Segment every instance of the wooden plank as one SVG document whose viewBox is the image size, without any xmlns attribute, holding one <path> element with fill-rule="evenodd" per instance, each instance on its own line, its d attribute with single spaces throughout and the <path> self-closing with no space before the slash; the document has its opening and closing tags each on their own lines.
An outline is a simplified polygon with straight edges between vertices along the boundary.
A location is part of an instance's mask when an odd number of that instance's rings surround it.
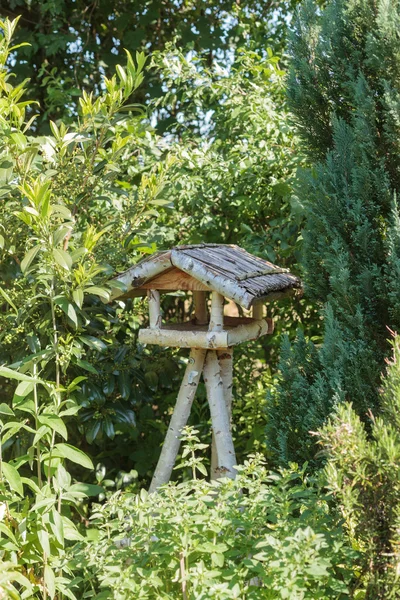
<svg viewBox="0 0 400 600">
<path fill-rule="evenodd" d="M 151 280 L 145 283 L 140 287 L 143 289 L 153 289 L 175 291 L 175 290 L 194 291 L 211 291 L 211 288 L 196 279 L 192 276 L 175 267 L 167 271 L 158 275 Z"/>
</svg>

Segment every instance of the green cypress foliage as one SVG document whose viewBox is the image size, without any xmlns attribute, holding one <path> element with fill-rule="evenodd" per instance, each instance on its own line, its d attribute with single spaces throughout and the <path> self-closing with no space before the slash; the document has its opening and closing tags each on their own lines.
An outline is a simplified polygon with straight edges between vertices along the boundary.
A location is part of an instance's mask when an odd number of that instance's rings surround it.
<svg viewBox="0 0 400 600">
<path fill-rule="evenodd" d="M 383 361 L 388 352 L 387 327 L 398 328 L 400 324 L 400 226 L 396 198 L 400 185 L 400 2 L 396 0 L 332 0 L 322 13 L 314 2 L 307 2 L 299 13 L 291 43 L 292 60 L 288 91 L 292 111 L 306 152 L 313 167 L 300 176 L 298 194 L 305 208 L 304 252 L 303 263 L 305 287 L 308 297 L 320 303 L 324 318 L 323 346 L 314 349 L 301 336 L 291 349 L 284 343 L 280 381 L 270 398 L 269 433 L 270 445 L 282 461 L 314 459 L 316 450 L 309 433 L 318 429 L 337 404 L 346 399 L 351 400 L 358 414 L 365 415 L 369 409 L 379 410 L 378 390 Z"/>
<path fill-rule="evenodd" d="M 367 435 L 365 428 L 351 406 L 347 403 L 338 408 L 336 415 L 322 431 L 322 442 L 329 455 L 326 471 L 329 486 L 339 504 L 353 548 L 360 548 L 362 557 L 361 572 L 367 582 L 367 600 L 388 600 L 400 597 L 400 396 L 400 340 L 396 337 L 393 344 L 393 359 L 389 364 L 387 375 L 383 382 L 382 391 L 382 416 L 372 419 L 372 427 L 371 436 Z"/>
</svg>

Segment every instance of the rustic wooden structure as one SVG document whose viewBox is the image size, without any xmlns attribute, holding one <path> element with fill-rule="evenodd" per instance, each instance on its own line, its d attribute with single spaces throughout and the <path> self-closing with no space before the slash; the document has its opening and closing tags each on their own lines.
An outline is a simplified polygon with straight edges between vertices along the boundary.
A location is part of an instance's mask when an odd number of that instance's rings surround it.
<svg viewBox="0 0 400 600">
<path fill-rule="evenodd" d="M 139 342 L 171 347 L 191 348 L 189 360 L 156 470 L 149 491 L 154 491 L 161 485 L 169 481 L 180 446 L 180 432 L 187 423 L 201 374 L 203 373 L 210 409 L 213 432 L 212 463 L 212 477 L 226 476 L 234 478 L 236 460 L 231 431 L 232 375 L 232 362 L 233 346 L 273 332 L 273 320 L 263 317 L 263 305 L 266 301 L 299 292 L 301 288 L 301 281 L 286 270 L 250 254 L 237 246 L 217 244 L 201 244 L 178 247 L 150 256 L 114 279 L 112 299 L 140 296 L 147 294 L 149 302 L 149 327 L 139 331 Z M 160 303 L 160 292 L 184 290 L 193 292 L 194 316 L 181 324 L 163 324 Z M 247 309 L 252 309 L 252 317 L 224 317 L 224 297 Z M 207 300 L 207 294 L 211 294 L 210 309 Z"/>
</svg>

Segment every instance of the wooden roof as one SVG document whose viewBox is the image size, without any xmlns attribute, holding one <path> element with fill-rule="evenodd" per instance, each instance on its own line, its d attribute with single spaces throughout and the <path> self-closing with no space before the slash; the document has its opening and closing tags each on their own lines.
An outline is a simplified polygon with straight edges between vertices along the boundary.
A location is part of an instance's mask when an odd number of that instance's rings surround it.
<svg viewBox="0 0 400 600">
<path fill-rule="evenodd" d="M 272 263 L 252 255 L 236 245 L 214 244 L 176 246 L 171 250 L 159 252 L 146 258 L 115 278 L 111 282 L 123 284 L 124 291 L 113 286 L 112 299 L 145 294 L 148 288 L 170 290 L 184 289 L 201 290 L 215 290 L 247 309 L 254 303 L 278 295 L 287 295 L 301 289 L 301 281 L 285 269 L 280 268 Z"/>
</svg>

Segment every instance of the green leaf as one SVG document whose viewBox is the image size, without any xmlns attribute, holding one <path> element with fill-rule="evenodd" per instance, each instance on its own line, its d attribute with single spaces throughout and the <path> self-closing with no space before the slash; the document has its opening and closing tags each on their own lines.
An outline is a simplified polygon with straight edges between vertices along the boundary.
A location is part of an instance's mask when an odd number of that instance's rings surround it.
<svg viewBox="0 0 400 600">
<path fill-rule="evenodd" d="M 27 143 L 27 139 L 23 134 L 19 132 L 15 132 L 10 135 L 10 137 L 18 148 L 18 149 L 22 150 L 26 147 Z"/>
<path fill-rule="evenodd" d="M 22 272 L 25 273 L 41 248 L 41 246 L 40 245 L 36 245 L 28 251 L 24 258 L 21 262 L 20 267 Z"/>
<path fill-rule="evenodd" d="M 66 440 L 68 439 L 68 435 L 66 427 L 64 423 L 61 418 L 55 415 L 47 414 L 42 414 L 38 420 L 40 424 L 45 425 L 51 429 L 51 430 L 56 432 L 62 437 Z"/>
<path fill-rule="evenodd" d="M 37 532 L 37 536 L 40 544 L 43 550 L 46 554 L 47 556 L 51 556 L 51 553 L 49 536 L 48 532 L 44 529 L 39 529 Z M 51 499 L 46 499 L 49 500 Z"/>
<path fill-rule="evenodd" d="M 97 496 L 101 493 L 104 493 L 104 488 L 98 485 L 93 484 L 79 483 L 75 483 L 77 484 L 73 484 L 70 488 L 70 491 L 77 491 L 85 494 L 89 497 Z"/>
<path fill-rule="evenodd" d="M 66 270 L 70 270 L 72 266 L 72 259 L 70 255 L 66 252 L 63 250 L 58 248 L 54 248 L 53 251 L 53 256 L 58 265 L 65 269 Z"/>
<path fill-rule="evenodd" d="M 15 391 L 15 395 L 19 397 L 20 398 L 24 398 L 32 392 L 34 388 L 34 384 L 33 383 L 29 381 L 21 381 L 23 382 L 19 383 Z"/>
<path fill-rule="evenodd" d="M 100 297 L 107 301 L 109 301 L 110 297 L 110 293 L 107 289 L 96 286 L 90 286 L 85 289 L 85 292 L 88 293 L 99 296 Z"/>
<path fill-rule="evenodd" d="M 88 362 L 82 359 L 76 359 L 76 364 L 82 368 L 94 374 L 98 374 L 98 371 Z"/>
<path fill-rule="evenodd" d="M 93 463 L 89 457 L 85 453 L 78 449 L 68 444 L 60 443 L 55 445 L 56 450 L 60 456 L 80 465 L 85 468 L 94 469 Z"/>
<path fill-rule="evenodd" d="M 211 558 L 213 565 L 220 567 L 223 567 L 224 563 L 224 554 L 214 553 L 215 552 L 211 553 Z"/>
<path fill-rule="evenodd" d="M 79 376 L 75 378 L 74 379 L 74 380 L 69 384 L 67 389 L 69 393 L 70 392 L 73 391 L 78 388 L 80 382 L 84 381 L 88 378 L 85 376 Z"/>
<path fill-rule="evenodd" d="M 50 566 L 46 564 L 44 568 L 44 581 L 48 591 L 49 597 L 53 600 L 55 596 L 56 590 L 56 584 L 55 575 L 53 571 Z"/>
<path fill-rule="evenodd" d="M 20 421 L 10 422 L 4 425 L 2 432 L 3 432 L 2 439 L 3 444 L 17 433 L 22 429 L 23 429 L 32 433 L 36 432 L 32 428 Z"/>
<path fill-rule="evenodd" d="M 21 381 L 35 383 L 42 383 L 42 381 L 41 380 L 19 372 L 3 366 L 4 367 L 0 367 L 0 376 Z"/>
<path fill-rule="evenodd" d="M 18 310 L 16 306 L 13 302 L 10 297 L 5 291 L 5 290 L 0 287 L 0 293 L 9 305 L 12 307 L 16 314 L 18 314 Z"/>
<path fill-rule="evenodd" d="M 12 410 L 7 404 L 3 403 L 1 403 L 0 406 L 0 414 L 2 414 L 10 416 L 14 416 L 14 412 Z"/>
<path fill-rule="evenodd" d="M 57 540 L 62 547 L 64 546 L 64 533 L 63 524 L 61 516 L 54 506 L 50 514 L 50 526 Z"/>
<path fill-rule="evenodd" d="M 2 462 L 2 469 L 3 475 L 8 483 L 11 489 L 18 493 L 21 496 L 23 496 L 23 485 L 20 476 L 18 472 L 13 466 L 6 462 Z"/>
<path fill-rule="evenodd" d="M 63 525 L 64 529 L 64 535 L 67 540 L 76 541 L 80 541 L 84 540 L 84 538 L 79 532 L 74 524 L 68 517 L 64 516 L 62 516 Z"/>
<path fill-rule="evenodd" d="M 79 288 L 79 289 L 74 290 L 72 295 L 75 302 L 79 308 L 82 308 L 84 298 L 84 294 L 83 290 Z"/>
<path fill-rule="evenodd" d="M 54 303 L 59 306 L 72 322 L 76 329 L 78 326 L 78 319 L 77 314 L 73 305 L 65 296 L 58 296 L 54 298 Z"/>
<path fill-rule="evenodd" d="M 51 435 L 50 434 L 50 433 L 47 426 L 42 426 L 37 430 L 32 443 L 32 446 L 34 446 L 47 434 Z"/>
<path fill-rule="evenodd" d="M 100 339 L 93 336 L 87 335 L 83 335 L 85 336 L 79 336 L 79 339 L 85 344 L 91 348 L 100 352 L 107 349 L 107 345 L 101 340 Z"/>
</svg>

